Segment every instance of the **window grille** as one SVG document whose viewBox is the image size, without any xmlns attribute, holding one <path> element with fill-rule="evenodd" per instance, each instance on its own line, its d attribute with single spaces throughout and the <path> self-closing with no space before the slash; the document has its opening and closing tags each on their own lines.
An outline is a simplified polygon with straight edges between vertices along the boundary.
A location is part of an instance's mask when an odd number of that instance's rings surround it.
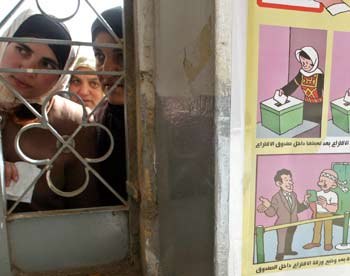
<svg viewBox="0 0 350 276">
<path fill-rule="evenodd" d="M 19 157 L 24 161 L 40 167 L 40 172 L 9 209 L 7 212 L 8 215 L 14 211 L 23 198 L 35 185 L 39 179 L 45 175 L 49 189 L 60 197 L 74 198 L 79 195 L 90 185 L 89 181 L 93 175 L 98 181 L 97 185 L 105 185 L 112 194 L 121 201 L 124 206 L 128 209 L 128 203 L 118 192 L 114 190 L 111 184 L 104 179 L 93 165 L 102 161 L 109 157 L 113 150 L 113 147 L 119 147 L 114 142 L 112 134 L 109 129 L 100 123 L 94 121 L 93 119 L 96 112 L 116 86 L 120 85 L 125 79 L 124 67 L 119 71 L 110 71 L 96 72 L 96 75 L 115 76 L 119 77 L 112 87 L 107 90 L 102 100 L 89 113 L 85 107 L 84 102 L 78 95 L 74 95 L 68 91 L 57 91 L 46 97 L 41 109 L 41 113 L 36 110 L 19 92 L 1 75 L 2 73 L 43 74 L 66 75 L 91 75 L 91 71 L 78 71 L 69 69 L 55 70 L 24 68 L 0 68 L 0 82 L 38 119 L 37 122 L 28 124 L 24 126 L 18 131 L 14 142 L 16 151 Z M 93 12 L 96 18 L 98 18 L 117 43 L 99 43 L 79 41 L 74 40 L 70 41 L 36 38 L 12 37 L 0 36 L 0 43 L 12 42 L 27 43 L 70 45 L 75 49 L 83 47 L 93 47 L 119 49 L 124 53 L 124 41 L 117 36 L 92 3 L 88 0 L 82 1 L 78 0 L 70 3 L 75 6 L 73 13 L 65 17 L 57 18 L 64 23 L 78 15 L 83 4 Z M 83 116 L 80 124 L 71 135 L 61 135 L 50 122 L 47 110 L 51 100 L 55 96 L 60 96 L 66 98 L 77 97 L 82 106 Z M 55 186 L 55 182 L 51 179 L 51 170 L 58 158 L 69 151 L 84 165 L 85 179 L 80 187 L 72 191 L 64 191 Z M 28 130 L 37 128 L 48 130 L 57 140 L 57 145 L 56 152 L 51 158 L 41 159 L 32 158 L 26 154 L 21 145 L 21 140 Z M 101 156 L 91 158 L 83 156 L 77 151 L 75 139 L 81 130 L 91 127 L 99 128 L 106 132 L 111 140 L 110 146 L 107 152 Z M 8 24 L 26 1 L 22 0 L 17 3 L 0 22 L 0 33 L 3 33 L 5 24 Z M 40 13 L 44 14 L 48 14 L 42 5 L 42 1 L 36 0 L 35 4 Z M 0 157 L 2 163 L 6 158 L 1 150 Z M 2 180 L 2 190 L 5 190 L 4 183 Z M 125 56 L 123 53 L 123 61 L 125 65 Z M 5 148 L 9 145 L 2 145 Z"/>
</svg>

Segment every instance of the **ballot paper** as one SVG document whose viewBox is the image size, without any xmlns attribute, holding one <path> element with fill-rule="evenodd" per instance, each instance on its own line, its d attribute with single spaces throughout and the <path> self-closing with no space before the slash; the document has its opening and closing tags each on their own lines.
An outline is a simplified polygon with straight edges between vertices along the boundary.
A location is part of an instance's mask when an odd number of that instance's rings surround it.
<svg viewBox="0 0 350 276">
<path fill-rule="evenodd" d="M 344 97 L 344 102 L 346 103 L 350 103 L 350 89 L 349 89 L 347 90 L 346 91 Z"/>
<path fill-rule="evenodd" d="M 276 90 L 273 98 L 276 102 L 282 105 L 286 103 L 288 99 L 288 97 L 286 95 L 282 94 L 280 96 L 280 94 L 279 90 Z"/>
<path fill-rule="evenodd" d="M 298 8 L 310 8 L 319 9 L 321 8 L 321 4 L 313 0 L 259 0 L 258 3 L 262 6 L 278 5 L 285 6 L 290 6 Z"/>
<path fill-rule="evenodd" d="M 6 196 L 8 200 L 17 200 L 30 185 L 38 174 L 40 173 L 40 169 L 36 166 L 27 162 L 23 162 L 22 161 L 14 163 L 16 165 L 18 172 L 18 180 L 17 182 L 11 181 L 10 186 L 6 188 Z M 23 202 L 27 203 L 31 203 L 33 192 L 35 185 L 33 185 L 28 191 L 25 195 L 20 201 Z"/>
</svg>

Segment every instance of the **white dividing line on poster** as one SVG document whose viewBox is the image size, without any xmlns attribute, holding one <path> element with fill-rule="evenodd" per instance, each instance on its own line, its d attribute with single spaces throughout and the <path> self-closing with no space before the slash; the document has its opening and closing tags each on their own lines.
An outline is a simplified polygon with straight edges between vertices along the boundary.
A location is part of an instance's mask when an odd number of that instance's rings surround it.
<svg viewBox="0 0 350 276">
<path fill-rule="evenodd" d="M 262 0 L 261 2 L 265 4 L 273 4 L 286 5 L 299 7 L 312 8 L 320 8 L 321 3 L 316 2 L 313 0 Z"/>
</svg>

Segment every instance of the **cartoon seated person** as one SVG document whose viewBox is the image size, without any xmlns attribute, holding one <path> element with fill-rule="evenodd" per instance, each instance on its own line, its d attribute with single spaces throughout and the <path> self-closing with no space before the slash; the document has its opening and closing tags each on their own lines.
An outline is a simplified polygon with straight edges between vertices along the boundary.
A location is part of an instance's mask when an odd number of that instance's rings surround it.
<svg viewBox="0 0 350 276">
<path fill-rule="evenodd" d="M 300 69 L 296 76 L 287 84 L 283 87 L 278 90 L 280 96 L 284 95 L 288 96 L 295 92 L 298 87 L 302 87 L 301 88 L 304 94 L 303 119 L 309 121 L 319 124 L 321 123 L 322 113 L 323 92 L 324 80 L 324 75 L 322 71 L 318 66 L 319 59 L 317 51 L 312 47 L 308 46 L 296 51 L 295 55 L 300 64 Z"/>
<path fill-rule="evenodd" d="M 320 189 L 317 193 L 316 209 L 311 208 L 315 213 L 314 218 L 325 218 L 332 217 L 337 210 L 338 206 L 338 195 L 331 190 L 337 187 L 338 180 L 338 176 L 335 170 L 327 169 L 322 171 L 319 178 L 318 185 Z M 321 232 L 323 224 L 324 226 L 324 250 L 329 251 L 333 249 L 332 236 L 332 228 L 333 222 L 330 218 L 330 220 L 320 221 L 314 222 L 313 237 L 311 242 L 303 246 L 304 249 L 310 249 L 321 246 Z"/>
<path fill-rule="evenodd" d="M 314 0 L 314 1 L 322 4 L 332 16 L 339 14 L 339 13 L 348 12 L 350 11 L 350 6 L 349 6 L 342 0 Z"/>
<path fill-rule="evenodd" d="M 271 217 L 277 216 L 276 217 L 275 225 L 287 224 L 299 221 L 298 220 L 298 213 L 308 209 L 308 203 L 307 201 L 308 195 L 305 195 L 305 199 L 303 203 L 300 203 L 297 198 L 297 195 L 294 191 L 294 184 L 291 171 L 286 169 L 282 169 L 277 171 L 274 177 L 275 184 L 279 189 L 279 191 L 273 195 L 271 201 L 261 196 L 259 199 L 262 203 L 257 207 L 257 211 L 261 213 L 264 212 L 266 216 Z M 278 261 L 283 260 L 285 255 L 297 255 L 298 253 L 292 250 L 293 237 L 296 229 L 296 225 L 291 227 L 282 228 L 277 230 L 277 237 L 278 241 L 276 259 Z"/>
</svg>

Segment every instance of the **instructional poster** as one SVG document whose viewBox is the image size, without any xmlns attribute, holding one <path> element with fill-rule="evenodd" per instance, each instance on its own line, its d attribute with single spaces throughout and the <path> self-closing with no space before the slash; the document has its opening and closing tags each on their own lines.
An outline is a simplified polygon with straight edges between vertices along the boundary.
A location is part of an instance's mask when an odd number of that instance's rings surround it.
<svg viewBox="0 0 350 276">
<path fill-rule="evenodd" d="M 307 268 L 325 267 L 350 264 L 350 240 L 349 229 L 350 195 L 350 1 L 336 0 L 249 0 L 246 99 L 246 109 L 244 183 L 243 275 L 248 276 L 293 271 L 297 272 Z"/>
</svg>

